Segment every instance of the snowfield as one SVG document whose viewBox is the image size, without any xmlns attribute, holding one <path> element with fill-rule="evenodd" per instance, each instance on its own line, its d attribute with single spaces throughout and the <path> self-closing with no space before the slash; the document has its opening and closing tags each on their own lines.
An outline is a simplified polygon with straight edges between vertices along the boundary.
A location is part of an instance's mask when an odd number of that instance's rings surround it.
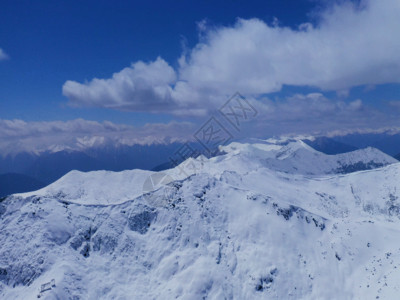
<svg viewBox="0 0 400 300">
<path fill-rule="evenodd" d="M 0 299 L 86 299 L 370 299 L 397 299 L 400 291 L 400 165 L 396 160 L 373 148 L 369 148 L 339 155 L 326 155 L 316 151 L 299 140 L 268 140 L 249 143 L 234 143 L 220 148 L 225 154 L 209 159 L 202 157 L 189 159 L 176 168 L 159 173 L 137 170 L 116 173 L 103 171 L 86 173 L 71 172 L 50 186 L 35 192 L 11 196 L 0 203 Z M 169 178 L 148 190 L 149 177 L 156 184 L 156 179 Z M 56 286 L 48 284 L 53 278 Z"/>
</svg>

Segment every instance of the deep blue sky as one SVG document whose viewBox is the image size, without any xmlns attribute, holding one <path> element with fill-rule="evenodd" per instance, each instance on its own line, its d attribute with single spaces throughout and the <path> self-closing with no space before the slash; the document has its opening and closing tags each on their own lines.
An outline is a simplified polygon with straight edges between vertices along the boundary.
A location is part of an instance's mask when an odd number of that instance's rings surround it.
<svg viewBox="0 0 400 300">
<path fill-rule="evenodd" d="M 196 23 L 205 19 L 210 23 L 216 25 L 232 25 L 238 17 L 245 18 L 257 17 L 271 24 L 276 16 L 282 25 L 295 26 L 310 19 L 308 13 L 315 8 L 315 2 L 298 0 L 242 1 L 105 1 L 40 1 L 2 0 L 0 12 L 0 46 L 11 58 L 0 63 L 0 119 L 12 119 L 16 118 L 28 121 L 53 120 L 66 120 L 80 117 L 95 120 L 109 120 L 119 123 L 141 124 L 154 121 L 168 121 L 171 117 L 143 113 L 121 112 L 102 109 L 79 109 L 66 107 L 67 99 L 61 95 L 61 87 L 66 80 L 75 80 L 81 82 L 94 78 L 107 78 L 137 60 L 150 61 L 160 55 L 174 67 L 182 51 L 182 41 L 186 41 L 188 47 L 193 47 L 198 41 L 198 33 Z"/>
</svg>

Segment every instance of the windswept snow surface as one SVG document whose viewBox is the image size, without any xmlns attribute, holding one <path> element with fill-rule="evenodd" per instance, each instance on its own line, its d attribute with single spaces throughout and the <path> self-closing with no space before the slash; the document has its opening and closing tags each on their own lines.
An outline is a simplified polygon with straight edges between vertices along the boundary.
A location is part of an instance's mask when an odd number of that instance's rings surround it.
<svg viewBox="0 0 400 300">
<path fill-rule="evenodd" d="M 397 299 L 400 288 L 400 165 L 380 151 L 371 148 L 333 156 L 325 155 L 296 140 L 279 141 L 267 140 L 243 144 L 235 143 L 221 148 L 226 154 L 209 159 L 202 157 L 187 160 L 179 167 L 160 173 L 137 170 L 116 173 L 110 172 L 70 173 L 53 184 L 36 192 L 11 196 L 0 203 L 0 299 L 37 299 L 42 284 L 55 280 L 56 286 L 41 293 L 43 299 Z M 153 183 L 160 178 L 169 178 L 150 190 L 146 184 L 150 177 Z"/>
</svg>

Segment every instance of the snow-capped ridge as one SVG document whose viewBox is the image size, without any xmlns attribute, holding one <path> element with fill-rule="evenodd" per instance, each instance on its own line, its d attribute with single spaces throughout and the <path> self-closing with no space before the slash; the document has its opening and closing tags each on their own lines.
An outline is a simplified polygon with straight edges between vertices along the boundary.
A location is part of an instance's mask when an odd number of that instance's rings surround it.
<svg viewBox="0 0 400 300">
<path fill-rule="evenodd" d="M 26 197 L 37 196 L 49 198 L 56 198 L 73 203 L 89 205 L 106 205 L 120 203 L 130 200 L 142 195 L 144 181 L 154 172 L 135 169 L 137 170 L 121 171 L 122 172 L 103 171 L 82 172 L 74 170 L 68 173 L 58 180 L 41 190 L 22 194 L 17 194 L 17 196 Z"/>
<path fill-rule="evenodd" d="M 323 175 L 342 174 L 381 167 L 398 162 L 375 148 L 368 148 L 337 155 L 327 155 L 315 150 L 300 140 L 291 139 L 274 143 L 270 141 L 256 141 L 252 144 L 235 142 L 219 148 L 226 154 L 209 159 L 202 155 L 196 158 L 189 158 L 177 167 L 161 172 L 166 176 L 170 176 L 170 180 L 181 180 L 193 174 L 205 172 L 213 175 L 221 174 L 226 171 L 234 171 L 241 175 L 256 169 L 266 169 L 272 172 L 282 172 L 292 174 L 309 175 Z M 144 187 L 146 180 L 152 180 L 151 177 L 154 172 L 136 169 L 122 172 L 100 171 L 85 172 L 72 171 L 50 185 L 38 191 L 23 194 L 19 195 L 25 197 L 36 195 L 39 196 L 64 198 L 72 202 L 86 204 L 98 204 L 105 205 L 119 203 L 133 199 L 141 195 L 146 189 Z"/>
<path fill-rule="evenodd" d="M 346 173 L 382 167 L 393 163 L 397 163 L 398 161 L 377 149 L 370 147 L 346 153 L 331 155 L 325 154 L 314 149 L 300 140 L 289 139 L 282 141 L 281 140 L 275 141 L 271 139 L 252 144 L 233 143 L 229 145 L 221 147 L 221 151 L 227 153 L 227 156 L 241 156 L 258 160 L 262 166 L 277 171 L 288 173 L 308 175 L 318 175 L 342 173 Z"/>
<path fill-rule="evenodd" d="M 135 170 L 120 172 L 99 171 L 86 173 L 73 171 L 48 187 L 32 193 L 11 196 L 0 203 L 0 297 L 6 299 L 36 299 L 41 287 L 54 279 L 55 284 L 40 294 L 46 299 L 267 299 L 396 299 L 399 287 L 400 263 L 400 164 L 393 164 L 377 169 L 340 175 L 338 167 L 371 162 L 389 163 L 379 151 L 369 148 L 340 155 L 325 155 L 296 140 L 285 143 L 258 140 L 253 143 L 233 143 L 225 147 L 225 154 L 208 159 L 204 157 L 190 158 L 175 168 L 161 172 Z M 154 187 L 145 186 L 149 177 Z M 308 172 L 321 175 L 308 177 Z"/>
</svg>

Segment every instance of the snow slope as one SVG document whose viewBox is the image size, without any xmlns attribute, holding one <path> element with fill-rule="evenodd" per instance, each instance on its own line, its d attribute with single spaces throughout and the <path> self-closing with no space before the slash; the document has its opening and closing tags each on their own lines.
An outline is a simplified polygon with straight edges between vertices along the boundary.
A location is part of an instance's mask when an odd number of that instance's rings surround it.
<svg viewBox="0 0 400 300">
<path fill-rule="evenodd" d="M 269 140 L 245 144 L 234 143 L 223 148 L 226 154 L 207 160 L 203 157 L 186 161 L 180 167 L 161 173 L 134 170 L 117 173 L 110 172 L 70 173 L 52 185 L 33 193 L 12 196 L 0 203 L 0 299 L 37 299 L 41 285 L 55 279 L 56 286 L 42 293 L 42 299 L 377 299 L 396 299 L 400 288 L 400 166 L 380 152 L 371 148 L 334 156 L 323 155 L 299 141 L 282 142 Z M 371 167 L 385 165 L 381 168 L 344 174 L 343 166 Z M 169 179 L 151 190 L 146 189 L 147 180 L 158 176 Z"/>
</svg>

